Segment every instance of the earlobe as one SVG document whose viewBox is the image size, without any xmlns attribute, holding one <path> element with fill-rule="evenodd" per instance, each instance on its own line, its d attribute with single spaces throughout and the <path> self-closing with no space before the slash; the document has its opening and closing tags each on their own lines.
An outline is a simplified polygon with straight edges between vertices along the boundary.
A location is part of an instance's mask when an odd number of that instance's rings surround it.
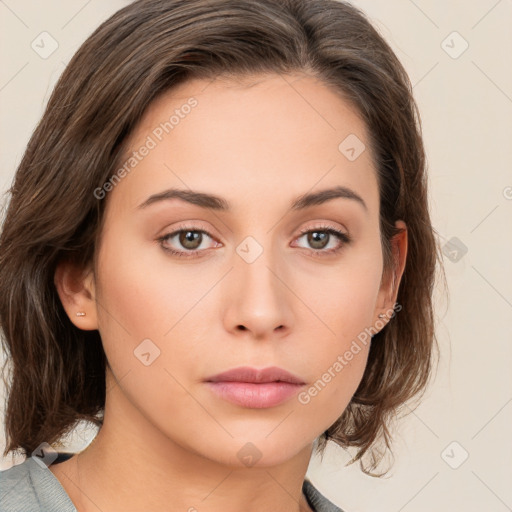
<svg viewBox="0 0 512 512">
<path fill-rule="evenodd" d="M 94 275 L 92 270 L 87 270 L 79 269 L 76 265 L 69 261 L 61 261 L 57 266 L 54 277 L 54 283 L 63 307 L 72 323 L 77 327 L 84 330 L 94 330 L 98 328 L 97 321 L 97 313 L 95 297 Z"/>
</svg>

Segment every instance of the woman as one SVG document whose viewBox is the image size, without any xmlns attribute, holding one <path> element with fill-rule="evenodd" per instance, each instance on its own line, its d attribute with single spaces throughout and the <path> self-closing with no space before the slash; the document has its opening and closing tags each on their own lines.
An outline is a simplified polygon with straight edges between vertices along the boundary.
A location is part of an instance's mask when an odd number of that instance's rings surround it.
<svg viewBox="0 0 512 512">
<path fill-rule="evenodd" d="M 8 510 L 112 511 L 125 510 L 251 511 L 256 510 L 339 510 L 304 477 L 313 451 L 323 452 L 328 441 L 357 449 L 354 458 L 368 474 L 376 474 L 383 449 L 390 446 L 389 423 L 401 405 L 424 390 L 430 374 L 435 343 L 432 292 L 439 253 L 428 211 L 425 160 L 418 115 L 407 74 L 389 47 L 361 12 L 346 3 L 329 0 L 139 0 L 117 12 L 91 35 L 74 56 L 59 81 L 16 173 L 0 242 L 0 322 L 12 371 L 5 422 L 8 451 L 20 450 L 28 459 L 0 475 L 0 508 Z M 58 455 L 59 440 L 82 419 L 101 427 L 94 441 L 79 454 Z"/>
</svg>

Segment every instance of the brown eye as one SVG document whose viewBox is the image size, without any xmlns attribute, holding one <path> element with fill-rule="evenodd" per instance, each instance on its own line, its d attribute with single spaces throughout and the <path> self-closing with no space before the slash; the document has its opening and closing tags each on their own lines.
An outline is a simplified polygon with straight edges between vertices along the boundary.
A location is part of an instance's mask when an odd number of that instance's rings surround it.
<svg viewBox="0 0 512 512">
<path fill-rule="evenodd" d="M 161 246 L 165 251 L 173 255 L 183 257 L 197 257 L 206 254 L 208 249 L 221 245 L 207 231 L 200 229 L 193 229 L 190 227 L 183 227 L 170 233 L 158 238 Z M 208 240 L 210 240 L 210 244 L 208 247 Z"/>
<path fill-rule="evenodd" d="M 351 238 L 348 234 L 328 226 L 324 227 L 319 227 L 308 230 L 303 230 L 298 239 L 305 239 L 306 246 L 300 245 L 299 246 L 309 250 L 312 254 L 320 256 L 334 254 L 340 251 L 351 242 Z"/>
<path fill-rule="evenodd" d="M 194 250 L 198 248 L 201 244 L 203 236 L 202 232 L 198 231 L 181 231 L 179 235 L 179 243 L 185 248 L 190 250 Z"/>
<path fill-rule="evenodd" d="M 324 231 L 310 231 L 307 235 L 307 239 L 308 243 L 312 248 L 317 249 L 322 249 L 326 246 L 329 241 L 331 235 Z"/>
</svg>

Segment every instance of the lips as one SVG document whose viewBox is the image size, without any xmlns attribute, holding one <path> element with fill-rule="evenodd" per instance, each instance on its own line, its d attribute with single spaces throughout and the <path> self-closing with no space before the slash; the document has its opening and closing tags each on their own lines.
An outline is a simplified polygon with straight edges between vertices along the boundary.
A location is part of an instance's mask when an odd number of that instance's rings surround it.
<svg viewBox="0 0 512 512">
<path fill-rule="evenodd" d="M 204 380 L 215 395 L 227 401 L 246 408 L 267 408 L 276 406 L 282 403 L 298 392 L 305 383 L 301 378 L 279 367 L 270 367 L 260 370 L 249 367 L 238 367 L 210 377 Z"/>
<path fill-rule="evenodd" d="M 293 384 L 305 384 L 300 378 L 281 368 L 277 367 L 270 367 L 260 370 L 249 367 L 238 367 L 208 378 L 205 380 L 208 382 L 237 382 L 256 383 L 287 382 Z"/>
</svg>

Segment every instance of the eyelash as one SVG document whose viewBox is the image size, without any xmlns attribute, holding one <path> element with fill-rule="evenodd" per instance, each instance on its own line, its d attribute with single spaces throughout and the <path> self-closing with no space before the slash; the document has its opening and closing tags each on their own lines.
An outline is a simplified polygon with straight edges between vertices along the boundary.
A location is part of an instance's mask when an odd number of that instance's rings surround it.
<svg viewBox="0 0 512 512">
<path fill-rule="evenodd" d="M 342 244 L 333 249 L 326 250 L 318 249 L 306 249 L 313 256 L 321 257 L 338 253 L 347 245 L 351 243 L 352 239 L 348 234 L 328 226 L 323 225 L 313 228 L 301 230 L 297 238 L 300 238 L 305 235 L 314 232 L 320 232 L 327 233 L 337 238 Z M 206 234 L 208 237 L 213 238 L 207 231 L 190 226 L 179 226 L 179 229 L 176 230 L 157 239 L 163 250 L 174 256 L 190 258 L 200 257 L 205 250 L 178 251 L 174 249 L 165 246 L 164 243 L 175 236 L 183 232 L 190 232 Z"/>
</svg>

